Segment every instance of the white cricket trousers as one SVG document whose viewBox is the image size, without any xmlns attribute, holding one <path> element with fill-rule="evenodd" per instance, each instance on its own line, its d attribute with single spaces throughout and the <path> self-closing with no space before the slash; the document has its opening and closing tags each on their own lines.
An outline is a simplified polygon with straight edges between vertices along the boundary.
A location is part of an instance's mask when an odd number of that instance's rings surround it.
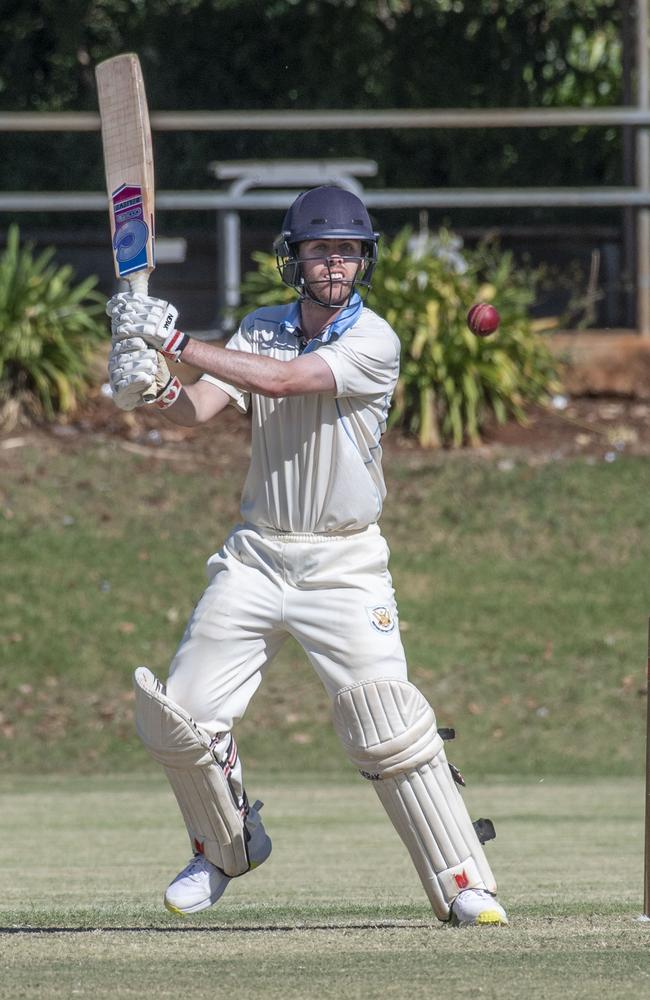
<svg viewBox="0 0 650 1000">
<path fill-rule="evenodd" d="M 208 560 L 209 585 L 195 608 L 171 665 L 166 693 L 212 735 L 229 731 L 243 715 L 267 668 L 288 636 L 293 636 L 304 651 L 332 699 L 341 688 L 356 682 L 381 678 L 408 679 L 391 578 L 388 569 L 389 549 L 376 523 L 361 531 L 345 535 L 299 534 L 276 532 L 246 524 L 235 528 L 220 551 Z"/>
</svg>

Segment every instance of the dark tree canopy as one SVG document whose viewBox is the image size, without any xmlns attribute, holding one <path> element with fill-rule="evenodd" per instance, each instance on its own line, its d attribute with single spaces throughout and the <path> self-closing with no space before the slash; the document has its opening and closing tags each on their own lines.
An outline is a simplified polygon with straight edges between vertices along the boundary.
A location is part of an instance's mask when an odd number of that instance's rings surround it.
<svg viewBox="0 0 650 1000">
<path fill-rule="evenodd" d="M 96 108 L 93 67 L 100 60 L 121 51 L 137 51 L 141 58 L 152 109 L 383 108 L 593 105 L 622 103 L 621 40 L 623 0 L 164 0 L 2 0 L 0 24 L 0 109 L 5 110 L 83 110 Z M 404 186 L 620 182 L 620 137 L 617 130 L 509 132 L 361 132 L 208 135 L 185 133 L 155 139 L 158 180 L 163 187 L 207 187 L 206 163 L 216 158 L 275 156 L 367 156 L 379 160 L 381 185 Z M 100 188 L 102 180 L 96 135 L 4 135 L 0 187 L 6 189 Z"/>
</svg>

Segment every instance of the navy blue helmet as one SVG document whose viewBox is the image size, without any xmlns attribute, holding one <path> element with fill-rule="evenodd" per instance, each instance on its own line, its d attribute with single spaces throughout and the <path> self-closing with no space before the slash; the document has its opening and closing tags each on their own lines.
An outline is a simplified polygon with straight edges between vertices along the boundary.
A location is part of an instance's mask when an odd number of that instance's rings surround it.
<svg viewBox="0 0 650 1000">
<path fill-rule="evenodd" d="M 285 284 L 322 305 L 331 304 L 312 295 L 304 282 L 298 254 L 299 243 L 309 240 L 351 238 L 362 242 L 362 253 L 359 259 L 360 268 L 350 290 L 350 298 L 356 287 L 369 291 L 377 257 L 378 233 L 374 231 L 367 209 L 359 197 L 348 190 L 336 186 L 326 185 L 311 189 L 300 194 L 289 208 L 284 219 L 281 232 L 273 244 L 278 270 Z"/>
</svg>

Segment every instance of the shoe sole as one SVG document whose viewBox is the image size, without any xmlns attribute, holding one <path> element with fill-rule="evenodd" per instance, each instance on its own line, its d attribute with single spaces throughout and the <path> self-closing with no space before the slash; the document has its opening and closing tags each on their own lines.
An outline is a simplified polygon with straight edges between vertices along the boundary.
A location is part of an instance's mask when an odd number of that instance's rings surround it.
<svg viewBox="0 0 650 1000">
<path fill-rule="evenodd" d="M 213 902 L 212 900 L 208 899 L 188 908 L 182 909 L 176 906 L 164 898 L 164 906 L 169 912 L 176 916 L 184 917 L 201 911 L 208 908 L 218 901 L 218 899 Z"/>
<path fill-rule="evenodd" d="M 164 905 L 167 910 L 174 915 L 183 918 L 187 916 L 188 911 L 184 911 L 178 908 L 170 903 L 164 898 Z"/>
<path fill-rule="evenodd" d="M 504 918 L 502 914 L 495 910 L 489 910 L 481 913 L 477 918 L 474 925 L 481 926 L 508 926 L 508 920 Z"/>
<path fill-rule="evenodd" d="M 453 913 L 448 925 L 454 928 L 460 928 L 476 926 L 482 927 L 509 926 L 508 920 L 497 910 L 487 910 L 480 913 L 473 921 L 460 921 Z"/>
</svg>

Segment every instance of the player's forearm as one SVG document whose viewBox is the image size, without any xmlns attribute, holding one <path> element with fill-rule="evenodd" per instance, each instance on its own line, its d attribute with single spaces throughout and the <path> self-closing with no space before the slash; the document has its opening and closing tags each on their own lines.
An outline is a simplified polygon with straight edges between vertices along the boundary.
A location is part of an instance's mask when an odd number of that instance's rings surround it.
<svg viewBox="0 0 650 1000">
<path fill-rule="evenodd" d="M 177 311 L 170 303 L 138 294 L 119 293 L 107 303 L 107 311 L 111 318 L 113 342 L 138 339 L 158 351 L 168 360 L 180 360 L 204 373 L 212 375 L 246 392 L 274 398 L 313 393 L 330 393 L 336 390 L 335 380 L 331 369 L 325 360 L 318 358 L 315 351 L 287 361 L 265 356 L 251 354 L 245 351 L 229 350 L 191 338 L 176 328 Z"/>
<path fill-rule="evenodd" d="M 192 400 L 185 389 L 183 389 L 174 403 L 167 408 L 162 410 L 162 414 L 166 419 L 175 424 L 180 426 L 191 427 L 203 422 L 200 418 L 199 409 L 195 401 Z"/>
<path fill-rule="evenodd" d="M 289 363 L 270 358 L 252 355 L 239 351 L 234 351 L 193 339 L 191 338 L 182 352 L 182 362 L 214 376 L 245 391 L 272 397 L 278 397 L 292 394 L 292 381 Z"/>
<path fill-rule="evenodd" d="M 194 384 L 183 387 L 174 403 L 161 411 L 164 417 L 176 425 L 191 427 L 204 423 L 226 408 L 228 401 L 226 394 L 215 388 L 199 382 Z"/>
</svg>

